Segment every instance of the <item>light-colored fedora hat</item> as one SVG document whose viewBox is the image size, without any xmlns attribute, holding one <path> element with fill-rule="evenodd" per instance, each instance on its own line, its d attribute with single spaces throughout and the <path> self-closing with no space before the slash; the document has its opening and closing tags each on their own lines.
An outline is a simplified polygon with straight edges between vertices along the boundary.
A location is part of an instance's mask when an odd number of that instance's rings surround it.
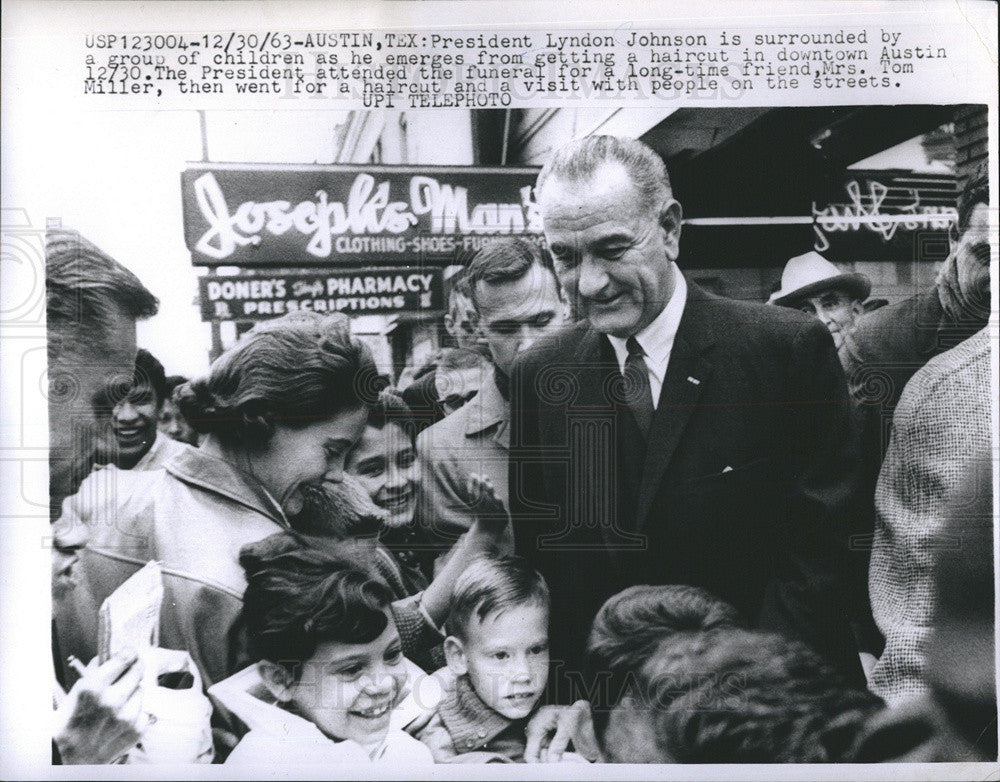
<svg viewBox="0 0 1000 782">
<path fill-rule="evenodd" d="M 833 288 L 846 290 L 852 297 L 862 301 L 870 295 L 871 283 L 867 276 L 859 273 L 843 273 L 832 263 L 814 250 L 790 259 L 783 270 L 780 289 L 770 296 L 769 303 L 784 306 L 790 306 L 799 299 Z"/>
</svg>

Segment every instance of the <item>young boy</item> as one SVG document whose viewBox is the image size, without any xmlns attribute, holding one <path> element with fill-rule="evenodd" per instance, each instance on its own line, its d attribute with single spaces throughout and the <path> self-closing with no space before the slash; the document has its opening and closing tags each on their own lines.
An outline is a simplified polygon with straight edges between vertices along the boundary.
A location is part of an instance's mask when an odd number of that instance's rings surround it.
<svg viewBox="0 0 1000 782">
<path fill-rule="evenodd" d="M 248 574 L 243 611 L 250 651 L 257 664 L 210 688 L 211 693 L 251 728 L 226 761 L 257 772 L 262 765 L 277 763 L 352 764 L 376 761 L 395 763 L 432 763 L 427 748 L 402 731 L 389 725 L 395 708 L 404 697 L 409 673 L 390 607 L 393 597 L 388 587 L 368 567 L 349 544 L 323 549 L 298 544 L 293 536 L 278 534 L 242 548 L 239 561 Z"/>
<path fill-rule="evenodd" d="M 426 724 L 413 729 L 414 734 L 431 749 L 436 762 L 524 762 L 526 722 L 543 694 L 548 678 L 549 653 L 548 645 L 549 593 L 543 578 L 520 557 L 479 558 L 465 570 L 456 582 L 446 626 L 445 655 L 448 666 L 439 673 L 445 693 Z"/>
</svg>

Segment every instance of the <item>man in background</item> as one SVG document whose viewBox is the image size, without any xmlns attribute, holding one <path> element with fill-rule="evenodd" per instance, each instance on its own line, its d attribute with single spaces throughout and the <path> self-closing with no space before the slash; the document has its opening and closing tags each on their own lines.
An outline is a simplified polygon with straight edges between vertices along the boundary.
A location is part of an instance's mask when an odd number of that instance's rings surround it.
<svg viewBox="0 0 1000 782">
<path fill-rule="evenodd" d="M 982 166 L 968 180 L 959 198 L 957 220 L 950 235 L 950 251 L 932 288 L 895 304 L 886 306 L 859 318 L 854 331 L 844 339 L 840 354 L 851 393 L 862 414 L 862 441 L 869 498 L 886 449 L 893 410 L 910 378 L 930 359 L 950 349 L 986 326 L 990 314 L 989 243 L 989 192 L 986 168 Z"/>
<path fill-rule="evenodd" d="M 769 303 L 800 310 L 819 319 L 830 331 L 836 347 L 840 348 L 845 338 L 854 328 L 857 318 L 864 313 L 864 302 L 871 290 L 870 280 L 864 275 L 857 273 L 841 273 L 837 267 L 818 253 L 812 251 L 789 259 L 782 274 L 781 288 L 770 296 Z"/>
<path fill-rule="evenodd" d="M 159 300 L 143 286 L 137 277 L 75 231 L 53 228 L 46 233 L 46 267 L 48 343 L 48 397 L 50 444 L 50 515 L 53 520 L 58 517 L 63 499 L 74 493 L 93 466 L 100 435 L 116 396 L 131 386 L 136 352 L 136 321 L 156 315 Z"/>
<path fill-rule="evenodd" d="M 416 444 L 423 474 L 416 516 L 437 536 L 452 540 L 467 531 L 476 516 L 468 504 L 466 487 L 473 472 L 489 478 L 501 503 L 508 508 L 508 457 L 510 434 L 509 372 L 518 354 L 532 345 L 536 339 L 557 329 L 564 322 L 565 308 L 554 271 L 536 244 L 516 238 L 490 243 L 475 255 L 466 274 L 480 332 L 493 360 L 492 370 L 485 373 L 480 391 L 461 408 L 420 434 Z"/>
<path fill-rule="evenodd" d="M 76 232 L 59 228 L 46 231 L 46 293 L 50 452 L 50 517 L 58 517 L 63 499 L 74 493 L 93 466 L 101 428 L 107 421 L 109 402 L 121 388 L 130 386 L 136 353 L 136 320 L 157 314 L 158 302 L 137 277 Z M 53 745 L 53 762 L 68 764 L 98 764 L 112 762 L 140 738 L 137 726 L 140 715 L 138 686 L 142 671 L 134 655 L 115 656 L 100 666 L 94 661 L 66 696 L 56 682 Z M 87 544 L 85 532 L 78 524 L 61 528 L 58 523 L 53 527 L 52 592 L 54 605 L 73 587 L 72 574 L 77 550 Z M 54 647 L 56 673 L 62 668 L 58 650 Z"/>
<path fill-rule="evenodd" d="M 159 431 L 172 439 L 195 446 L 199 443 L 198 434 L 184 417 L 179 408 L 173 399 L 173 394 L 176 388 L 188 382 L 188 378 L 180 375 L 172 375 L 166 377 L 166 394 L 160 414 L 158 425 Z"/>
<path fill-rule="evenodd" d="M 171 457 L 184 448 L 182 444 L 166 436 L 159 436 L 158 423 L 168 391 L 163 365 L 146 349 L 138 349 L 131 386 L 124 393 L 123 397 L 114 404 L 112 411 L 105 460 L 121 469 L 152 470 L 162 468 Z"/>
</svg>

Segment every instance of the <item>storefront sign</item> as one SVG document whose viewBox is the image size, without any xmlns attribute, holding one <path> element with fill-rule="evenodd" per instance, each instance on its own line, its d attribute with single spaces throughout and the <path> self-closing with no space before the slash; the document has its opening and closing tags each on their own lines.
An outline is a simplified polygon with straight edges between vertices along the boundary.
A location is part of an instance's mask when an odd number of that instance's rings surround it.
<svg viewBox="0 0 1000 782">
<path fill-rule="evenodd" d="M 326 313 L 338 311 L 349 315 L 431 311 L 443 308 L 442 270 L 438 268 L 395 267 L 345 271 L 338 273 L 286 274 L 259 276 L 222 276 L 208 275 L 198 278 L 202 321 L 261 320 L 299 311 Z"/>
<path fill-rule="evenodd" d="M 494 236 L 519 235 L 540 239 L 542 219 L 530 193 L 538 171 L 531 169 L 507 169 L 440 167 L 218 165 L 195 165 L 182 173 L 182 197 L 186 243 L 195 265 L 217 266 L 270 267 L 384 264 L 413 264 L 425 258 L 447 263 L 464 252 L 477 250 Z"/>
<path fill-rule="evenodd" d="M 844 200 L 820 206 L 813 204 L 814 249 L 821 254 L 833 250 L 835 255 L 846 245 L 867 254 L 878 253 L 874 248 L 899 245 L 909 249 L 912 245 L 914 232 L 946 232 L 956 217 L 955 203 L 956 189 L 954 176 L 942 175 L 893 174 L 889 172 L 848 172 L 850 176 L 844 184 Z"/>
</svg>

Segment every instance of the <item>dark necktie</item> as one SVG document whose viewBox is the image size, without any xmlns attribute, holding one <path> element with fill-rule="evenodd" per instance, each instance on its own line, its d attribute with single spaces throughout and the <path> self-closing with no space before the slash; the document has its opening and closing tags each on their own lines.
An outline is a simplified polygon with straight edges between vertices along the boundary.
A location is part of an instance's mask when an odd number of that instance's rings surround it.
<svg viewBox="0 0 1000 782">
<path fill-rule="evenodd" d="M 652 395 L 647 366 L 643 358 L 644 352 L 635 337 L 629 337 L 626 342 L 626 346 L 628 353 L 625 363 L 624 372 L 626 402 L 634 417 L 644 439 L 648 440 L 654 410 Z"/>
</svg>

